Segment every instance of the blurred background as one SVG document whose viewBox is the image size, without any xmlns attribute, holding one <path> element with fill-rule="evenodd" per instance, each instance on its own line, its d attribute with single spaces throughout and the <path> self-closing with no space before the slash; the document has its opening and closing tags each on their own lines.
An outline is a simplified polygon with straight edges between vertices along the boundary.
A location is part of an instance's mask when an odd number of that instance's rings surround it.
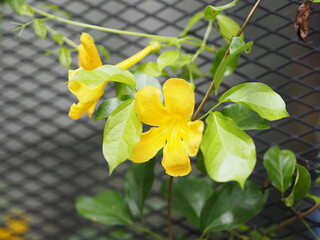
<svg viewBox="0 0 320 240">
<path fill-rule="evenodd" d="M 115 227 L 102 226 L 86 220 L 76 213 L 74 206 L 75 200 L 82 195 L 92 195 L 104 189 L 123 189 L 123 178 L 129 162 L 123 164 L 115 170 L 112 176 L 108 176 L 108 166 L 102 155 L 101 145 L 103 129 L 105 121 L 94 122 L 85 117 L 76 121 L 68 119 L 69 106 L 76 100 L 68 91 L 66 84 L 67 78 L 67 69 L 61 66 L 54 54 L 48 55 L 45 51 L 57 49 L 58 45 L 50 39 L 43 40 L 35 36 L 31 28 L 26 28 L 21 37 L 11 31 L 16 27 L 10 22 L 26 22 L 25 18 L 19 17 L 6 5 L 2 16 L 0 46 L 0 179 L 0 224 L 5 225 L 5 216 L 16 211 L 22 212 L 30 218 L 30 230 L 26 239 L 66 240 L 87 239 L 142 239 L 139 234 L 129 235 Z M 258 81 L 268 84 L 285 99 L 291 117 L 271 123 L 271 129 L 257 132 L 250 130 L 257 146 L 258 159 L 260 163 L 264 153 L 270 146 L 278 145 L 283 149 L 290 149 L 294 151 L 300 164 L 308 168 L 314 179 L 318 176 L 316 171 L 319 163 L 320 137 L 320 4 L 312 4 L 312 12 L 310 20 L 310 33 L 307 44 L 298 39 L 293 27 L 296 9 L 303 1 L 293 0 L 264 0 L 245 31 L 246 40 L 255 42 L 250 55 L 242 54 L 239 69 L 232 75 L 226 78 L 221 88 L 221 92 L 236 84 L 249 81 Z M 41 1 L 29 0 L 27 3 L 41 8 L 41 4 L 54 4 L 69 12 L 74 20 L 113 28 L 171 36 L 178 36 L 192 15 L 203 10 L 207 4 L 222 5 L 231 1 L 177 0 L 166 1 L 162 0 L 89 0 L 75 1 L 67 0 Z M 102 59 L 104 63 L 115 64 L 143 48 L 148 43 L 148 39 L 110 34 L 62 24 L 51 20 L 48 25 L 78 43 L 80 34 L 84 31 L 90 33 L 98 44 L 105 45 L 111 54 L 111 60 Z M 161 180 L 168 178 L 160 166 L 156 171 L 157 179 L 150 198 L 147 202 L 147 218 L 156 232 L 165 233 L 166 227 L 165 204 L 159 192 Z M 275 222 L 280 222 L 290 216 L 277 197 L 270 198 L 265 210 L 249 224 L 254 228 L 265 227 Z M 236 7 L 227 12 L 237 23 L 242 24 L 255 1 L 250 0 L 240 0 Z M 281 239 L 288 237 L 292 239 L 313 239 L 303 224 L 297 224 L 286 227 L 280 234 Z M 195 238 L 198 234 L 194 228 L 188 225 L 178 213 L 175 217 L 175 233 L 189 239 Z M 210 66 L 214 55 L 208 52 L 198 58 L 198 62 L 205 73 Z M 198 102 L 212 79 L 200 78 L 196 81 Z M 320 232 L 320 215 L 318 210 L 306 218 L 315 231 Z M 263 183 L 266 175 L 259 162 L 252 177 L 259 185 Z M 191 34 L 202 39 L 207 23 L 201 21 L 192 29 Z M 225 44 L 223 39 L 213 31 L 208 42 L 218 47 Z M 307 200 L 301 205 L 302 209 L 310 207 L 313 203 Z M 186 46 L 185 51 L 194 53 L 197 48 Z M 77 67 L 77 59 L 74 54 L 72 69 Z M 207 107 L 217 100 L 212 96 Z M 110 87 L 104 96 L 112 96 Z M 193 174 L 200 175 L 194 166 Z M 318 184 L 314 184 L 314 190 L 316 194 Z"/>
</svg>

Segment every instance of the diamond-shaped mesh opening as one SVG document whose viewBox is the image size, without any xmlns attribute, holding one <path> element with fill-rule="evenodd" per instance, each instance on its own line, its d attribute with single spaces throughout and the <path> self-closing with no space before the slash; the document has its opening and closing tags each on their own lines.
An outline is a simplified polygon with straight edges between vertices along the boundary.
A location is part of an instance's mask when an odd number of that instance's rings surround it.
<svg viewBox="0 0 320 240">
<path fill-rule="evenodd" d="M 102 155 L 101 148 L 102 133 L 104 122 L 91 122 L 85 118 L 75 122 L 67 117 L 68 108 L 75 99 L 68 92 L 65 84 L 67 74 L 65 69 L 59 65 L 56 58 L 45 54 L 45 50 L 53 50 L 58 47 L 51 41 L 37 38 L 30 29 L 25 30 L 21 38 L 10 31 L 15 27 L 9 22 L 21 20 L 7 8 L 2 28 L 0 47 L 1 54 L 0 63 L 1 78 L 0 115 L 1 164 L 0 171 L 0 222 L 4 221 L 4 215 L 15 209 L 23 211 L 31 218 L 31 230 L 27 239 L 65 240 L 78 239 L 98 239 L 103 236 L 109 238 L 116 231 L 116 227 L 107 227 L 85 220 L 76 213 L 74 206 L 75 199 L 82 195 L 92 195 L 104 189 L 123 190 L 123 179 L 128 163 L 122 164 L 112 176 L 108 176 L 108 167 Z M 320 73 L 320 34 L 319 30 L 320 14 L 319 4 L 313 4 L 308 43 L 301 42 L 294 33 L 293 24 L 296 9 L 301 1 L 295 0 L 289 1 L 269 0 L 262 3 L 245 32 L 247 39 L 255 42 L 251 54 L 242 56 L 239 69 L 225 80 L 221 87 L 222 92 L 236 84 L 247 81 L 258 81 L 268 84 L 285 99 L 291 117 L 271 123 L 271 129 L 257 132 L 249 132 L 255 140 L 259 160 L 252 178 L 260 185 L 267 176 L 262 166 L 262 156 L 269 147 L 276 144 L 294 151 L 297 155 L 299 162 L 311 171 L 314 180 L 319 175 L 315 170 L 318 163 L 316 159 L 320 149 L 320 111 L 319 107 L 320 99 L 319 89 Z M 171 1 L 139 0 L 82 1 L 60 0 L 53 2 L 63 9 L 69 11 L 75 20 L 115 28 L 172 36 L 178 36 L 192 14 L 203 10 L 207 4 L 223 4 L 218 1 L 191 1 L 175 0 Z M 149 41 L 141 38 L 116 35 L 50 22 L 50 26 L 64 33 L 72 39 L 77 40 L 83 30 L 93 35 L 97 43 L 105 45 L 112 55 L 112 60 L 103 62 L 114 64 L 120 61 L 141 49 Z M 165 205 L 160 194 L 160 182 L 166 178 L 161 167 L 156 169 L 156 181 L 150 197 L 146 204 L 146 219 L 154 230 L 165 236 L 166 223 Z M 264 211 L 248 223 L 254 228 L 263 228 L 282 221 L 294 215 L 287 211 L 278 194 L 273 190 Z M 277 238 L 314 239 L 300 221 L 281 230 Z M 198 236 L 198 232 L 178 214 L 174 213 L 175 235 L 194 240 Z M 237 7 L 228 12 L 237 23 L 242 23 L 255 1 L 251 0 L 238 1 Z M 316 211 L 306 218 L 316 234 L 320 234 L 320 211 Z M 211 66 L 212 54 L 205 54 L 197 60 L 204 72 Z M 203 95 L 211 79 L 199 78 L 196 94 L 198 98 Z M 200 21 L 191 32 L 195 36 L 201 38 L 206 28 L 206 23 Z M 219 47 L 224 43 L 224 39 L 212 33 L 208 42 Z M 212 95 L 205 107 L 207 111 L 217 101 Z M 312 203 L 304 201 L 300 210 L 306 210 Z M 186 51 L 193 52 L 197 49 L 192 46 L 185 46 Z M 135 232 L 132 239 L 145 239 Z M 314 194 L 320 194 L 318 186 L 314 185 Z M 36 5 L 42 4 L 34 0 L 30 0 L 29 4 Z M 106 97 L 113 96 L 110 90 L 106 90 Z M 224 239 L 219 234 L 214 239 Z"/>
</svg>

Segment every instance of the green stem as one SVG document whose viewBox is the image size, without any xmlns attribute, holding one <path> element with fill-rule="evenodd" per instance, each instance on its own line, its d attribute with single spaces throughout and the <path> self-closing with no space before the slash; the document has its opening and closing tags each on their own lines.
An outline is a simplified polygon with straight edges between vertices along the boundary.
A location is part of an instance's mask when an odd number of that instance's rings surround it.
<svg viewBox="0 0 320 240">
<path fill-rule="evenodd" d="M 173 239 L 173 235 L 172 220 L 172 192 L 173 178 L 174 177 L 170 176 L 168 190 L 168 197 L 167 216 L 168 235 L 168 239 L 171 240 Z"/>
<path fill-rule="evenodd" d="M 313 230 L 309 225 L 304 219 L 301 219 L 301 220 L 307 228 L 311 234 L 312 234 L 314 238 L 318 240 L 319 238 Z"/>
<path fill-rule="evenodd" d="M 64 42 L 65 42 L 72 47 L 76 49 L 78 49 L 78 45 L 70 39 L 64 36 L 63 37 Z M 46 26 L 46 27 L 49 33 L 50 32 L 52 35 L 57 34 L 59 33 L 52 28 L 47 25 Z"/>
<path fill-rule="evenodd" d="M 157 234 L 153 232 L 149 229 L 145 227 L 140 227 L 134 224 L 132 225 L 131 225 L 135 230 L 146 233 L 151 236 L 158 240 L 166 240 Z"/>
<path fill-rule="evenodd" d="M 193 56 L 191 61 L 194 62 L 199 55 L 205 50 L 207 41 L 209 36 L 212 29 L 213 23 L 213 21 L 209 21 L 204 37 L 200 47 L 194 55 L 195 56 Z"/>
<path fill-rule="evenodd" d="M 220 105 L 221 105 L 222 102 L 217 104 L 213 107 L 207 112 L 202 116 L 198 119 L 200 120 L 204 118 L 208 115 L 209 115 L 211 111 L 212 111 Z"/>
<path fill-rule="evenodd" d="M 149 38 L 160 41 L 165 42 L 174 42 L 178 40 L 178 38 L 174 37 L 162 36 L 150 34 L 135 32 L 110 28 L 103 27 L 96 25 L 83 23 L 59 17 L 40 10 L 36 8 L 32 7 L 33 11 L 38 14 L 52 19 L 61 22 L 71 25 L 77 26 L 79 27 L 88 28 L 100 31 L 108 32 L 118 34 L 134 36 L 141 37 Z"/>
</svg>

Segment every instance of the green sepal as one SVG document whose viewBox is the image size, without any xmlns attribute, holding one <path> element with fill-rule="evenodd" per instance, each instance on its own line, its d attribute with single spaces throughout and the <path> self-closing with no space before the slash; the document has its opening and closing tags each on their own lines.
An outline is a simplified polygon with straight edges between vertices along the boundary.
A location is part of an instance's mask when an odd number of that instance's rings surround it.
<svg viewBox="0 0 320 240">
<path fill-rule="evenodd" d="M 218 182 L 225 182 L 234 180 L 238 182 L 242 188 L 244 186 L 245 182 L 252 172 L 254 168 L 256 161 L 255 145 L 251 137 L 238 127 L 232 119 L 224 116 L 219 112 L 210 113 L 210 114 L 206 120 L 207 126 L 203 136 L 202 142 L 200 147 L 203 155 L 206 169 L 209 176 L 214 180 Z"/>
<path fill-rule="evenodd" d="M 125 180 L 125 197 L 132 214 L 140 218 L 143 218 L 144 203 L 152 187 L 154 179 L 154 173 L 155 161 L 156 160 L 152 159 L 147 162 L 138 164 L 139 163 L 132 163 L 126 175 Z"/>
<path fill-rule="evenodd" d="M 205 203 L 213 191 L 212 189 L 212 185 L 203 179 L 192 177 L 184 177 L 180 178 L 174 179 L 172 189 L 172 197 L 173 209 L 177 211 L 184 216 L 193 224 L 198 227 L 200 226 L 200 215 Z M 163 181 L 161 189 L 162 194 L 166 197 L 168 196 L 168 181 Z"/>
<path fill-rule="evenodd" d="M 260 130 L 269 129 L 270 127 L 268 121 L 265 119 L 260 117 L 259 114 L 247 107 L 243 105 L 235 103 L 228 105 L 221 109 L 221 113 L 225 116 L 231 118 L 237 124 L 240 129 L 245 130 Z"/>
<path fill-rule="evenodd" d="M 131 214 L 123 196 L 119 193 L 111 190 L 107 190 L 100 193 L 93 197 L 86 197 L 84 196 L 77 199 L 76 204 L 76 208 L 79 214 L 84 217 L 93 221 L 108 225 L 128 225 L 132 224 Z"/>
<path fill-rule="evenodd" d="M 69 81 L 76 81 L 81 82 L 89 86 L 96 86 L 101 84 L 107 81 L 110 81 L 124 83 L 134 87 L 136 86 L 136 82 L 134 77 L 129 71 L 113 65 L 104 65 L 96 68 L 92 70 L 88 70 L 83 68 L 78 69 L 73 76 Z"/>
<path fill-rule="evenodd" d="M 263 158 L 263 164 L 267 172 L 272 185 L 277 188 L 280 192 L 284 193 L 291 185 L 294 172 L 296 164 L 296 158 L 294 153 L 290 150 L 280 150 L 278 146 L 273 146 L 266 152 Z"/>
<path fill-rule="evenodd" d="M 243 83 L 231 88 L 222 95 L 219 100 L 219 104 L 226 102 L 233 102 L 241 104 L 249 108 L 258 113 L 261 117 L 266 119 L 270 121 L 277 120 L 289 116 L 288 112 L 286 111 L 286 107 L 285 103 L 281 97 L 268 86 L 265 84 L 257 82 L 251 82 L 247 83 Z"/>
<path fill-rule="evenodd" d="M 267 199 L 268 194 L 262 194 L 254 183 L 247 181 L 243 190 L 236 182 L 230 182 L 222 185 L 217 189 L 213 193 L 207 201 L 203 208 L 201 215 L 200 227 L 203 233 L 213 232 L 233 229 L 247 221 L 258 214 L 263 208 Z"/>
<path fill-rule="evenodd" d="M 139 119 L 136 113 L 135 108 L 135 99 L 129 99 L 118 106 L 110 115 L 106 123 L 104 130 L 103 141 L 102 145 L 103 149 L 103 153 L 106 160 L 108 162 L 110 175 L 116 167 L 130 157 L 133 151 L 135 144 L 139 141 L 142 130 L 142 124 Z"/>
</svg>

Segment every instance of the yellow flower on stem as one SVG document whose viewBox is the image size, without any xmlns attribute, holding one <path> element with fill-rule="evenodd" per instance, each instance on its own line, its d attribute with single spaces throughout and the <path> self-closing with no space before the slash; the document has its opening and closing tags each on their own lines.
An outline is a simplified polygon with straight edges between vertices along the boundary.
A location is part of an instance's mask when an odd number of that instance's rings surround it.
<svg viewBox="0 0 320 240">
<path fill-rule="evenodd" d="M 99 99 L 104 93 L 104 89 L 108 82 L 106 81 L 99 85 L 95 86 L 89 86 L 81 82 L 75 81 L 69 81 L 68 86 L 69 90 L 75 95 L 79 101 L 76 105 L 75 103 L 70 107 L 69 116 L 72 119 L 78 119 L 86 113 L 87 113 L 89 117 L 92 117 L 95 107 Z M 103 65 L 99 55 L 93 39 L 90 35 L 83 32 L 80 39 L 81 43 L 78 48 L 79 52 L 79 60 L 78 58 L 79 67 L 78 69 L 69 71 L 69 79 L 72 79 L 73 75 L 82 68 L 89 70 L 92 70 L 98 67 Z M 125 60 L 116 65 L 124 69 L 128 69 L 135 64 L 145 57 L 150 53 L 159 49 L 159 44 L 155 43 L 152 43 L 136 54 Z"/>
<path fill-rule="evenodd" d="M 199 120 L 191 121 L 191 117 L 193 113 L 195 101 L 194 92 L 191 85 L 183 79 L 171 78 L 164 83 L 163 88 L 164 102 L 165 106 L 161 103 L 160 96 L 161 94 L 159 89 L 153 86 L 147 86 L 138 91 L 136 95 L 136 111 L 142 122 L 152 126 L 150 130 L 142 134 L 140 141 L 135 145 L 133 153 L 129 159 L 137 163 L 146 162 L 156 155 L 159 150 L 163 147 L 163 155 L 162 164 L 165 169 L 167 174 L 173 176 L 183 176 L 188 174 L 191 170 L 191 165 L 189 156 L 195 156 L 198 151 L 202 138 L 202 134 L 204 126 L 203 122 Z"/>
</svg>

